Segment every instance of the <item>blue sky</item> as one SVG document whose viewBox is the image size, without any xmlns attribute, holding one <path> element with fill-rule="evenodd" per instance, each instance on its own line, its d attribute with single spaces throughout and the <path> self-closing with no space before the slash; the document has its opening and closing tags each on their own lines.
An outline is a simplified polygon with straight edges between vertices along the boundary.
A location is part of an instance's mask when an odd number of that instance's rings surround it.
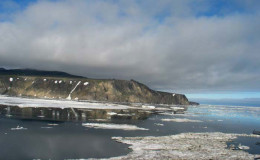
<svg viewBox="0 0 260 160">
<path fill-rule="evenodd" d="M 134 79 L 143 83 L 154 89 L 187 94 L 190 98 L 223 98 L 227 97 L 238 98 L 260 98 L 260 57 L 259 53 L 260 47 L 260 1 L 256 0 L 247 1 L 243 0 L 153 0 L 146 1 L 102 0 L 93 1 L 89 0 L 0 0 L 0 61 L 1 67 L 14 68 L 29 68 L 49 70 L 58 70 L 94 78 L 103 78 Z"/>
</svg>

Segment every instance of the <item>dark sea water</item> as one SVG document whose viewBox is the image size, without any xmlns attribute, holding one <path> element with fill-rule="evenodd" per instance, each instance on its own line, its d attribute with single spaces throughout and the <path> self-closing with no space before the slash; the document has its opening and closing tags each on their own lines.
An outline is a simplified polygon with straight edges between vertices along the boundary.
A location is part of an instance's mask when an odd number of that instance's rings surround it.
<svg viewBox="0 0 260 160">
<path fill-rule="evenodd" d="M 213 132 L 236 133 L 242 133 L 251 134 L 253 130 L 260 130 L 260 108 L 254 107 L 212 106 L 203 105 L 199 106 L 189 106 L 185 114 L 173 115 L 169 112 L 162 114 L 151 115 L 148 119 L 140 120 L 129 120 L 125 119 L 111 120 L 107 122 L 103 122 L 92 120 L 86 120 L 83 122 L 98 123 L 131 124 L 150 130 L 139 130 L 129 131 L 109 129 L 97 129 L 84 127 L 80 120 L 76 121 L 64 120 L 55 121 L 45 120 L 44 117 L 38 119 L 34 117 L 25 119 L 10 115 L 1 114 L 0 121 L 0 159 L 6 159 L 10 160 L 15 159 L 69 159 L 92 158 L 105 158 L 123 155 L 129 153 L 128 145 L 116 142 L 110 137 L 119 136 L 127 137 L 140 136 L 160 136 L 177 134 L 185 132 Z M 250 146 L 248 152 L 254 154 L 260 154 L 260 146 L 256 144 L 260 138 L 240 137 L 231 143 Z M 171 119 L 173 118 L 185 118 L 195 120 L 200 120 L 203 122 L 165 122 L 160 119 Z M 12 128 L 17 128 L 17 126 L 22 127 L 27 129 L 12 130 Z M 159 123 L 164 125 L 155 125 Z"/>
</svg>

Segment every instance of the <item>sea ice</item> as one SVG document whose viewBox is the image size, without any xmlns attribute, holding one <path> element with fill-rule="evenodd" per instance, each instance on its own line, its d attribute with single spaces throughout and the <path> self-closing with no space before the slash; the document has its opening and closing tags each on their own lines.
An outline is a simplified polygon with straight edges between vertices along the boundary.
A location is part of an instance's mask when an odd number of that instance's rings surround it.
<svg viewBox="0 0 260 160">
<path fill-rule="evenodd" d="M 108 112 L 107 114 L 112 116 L 113 115 L 117 115 L 117 113 L 113 112 Z"/>
<path fill-rule="evenodd" d="M 52 126 L 56 126 L 60 124 L 52 123 L 48 123 L 47 125 Z"/>
<path fill-rule="evenodd" d="M 146 105 L 142 105 L 142 108 L 147 109 L 155 109 L 155 106 Z"/>
<path fill-rule="evenodd" d="M 140 128 L 134 125 L 123 124 L 119 124 L 103 123 L 82 123 L 82 126 L 89 127 L 89 128 L 104 129 L 110 129 L 125 130 L 149 130 L 145 128 Z"/>
<path fill-rule="evenodd" d="M 134 108 L 129 106 L 124 105 L 112 104 L 95 103 L 85 102 L 74 101 L 60 100 L 40 99 L 33 98 L 35 99 L 16 97 L 11 97 L 0 95 L 0 104 L 5 105 L 23 107 L 36 107 L 63 108 L 78 108 L 97 109 L 127 109 Z"/>
<path fill-rule="evenodd" d="M 116 141 L 130 145 L 131 152 L 124 156 L 115 157 L 109 158 L 115 160 L 140 159 L 144 160 L 157 159 L 170 159 L 174 160 L 185 159 L 194 159 L 198 160 L 201 159 L 205 160 L 212 159 L 223 159 L 228 160 L 243 159 L 253 159 L 259 157 L 259 155 L 253 155 L 246 152 L 242 150 L 233 150 L 228 148 L 226 142 L 231 141 L 239 136 L 243 136 L 256 137 L 260 138 L 260 136 L 249 135 L 241 134 L 229 134 L 217 132 L 212 132 L 210 133 L 184 133 L 176 135 L 167 136 L 151 137 L 153 136 L 145 137 L 111 137 Z M 246 147 L 243 149 L 247 149 Z"/>
<path fill-rule="evenodd" d="M 184 119 L 178 118 L 174 118 L 176 119 L 160 119 L 163 121 L 171 122 L 169 121 L 174 122 L 204 122 L 200 120 L 194 120 L 183 118 Z"/>
<path fill-rule="evenodd" d="M 54 127 L 52 127 L 40 127 L 44 129 L 50 129 Z"/>
<path fill-rule="evenodd" d="M 155 125 L 160 126 L 164 126 L 164 124 L 158 123 L 154 123 Z"/>
<path fill-rule="evenodd" d="M 27 130 L 27 128 L 22 127 L 18 126 L 15 128 L 11 128 L 11 130 Z"/>
</svg>

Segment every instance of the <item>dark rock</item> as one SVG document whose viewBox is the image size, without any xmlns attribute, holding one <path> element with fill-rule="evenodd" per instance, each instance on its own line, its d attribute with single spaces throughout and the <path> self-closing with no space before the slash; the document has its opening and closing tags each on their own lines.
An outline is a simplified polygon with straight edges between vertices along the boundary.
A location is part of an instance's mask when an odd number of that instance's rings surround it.
<svg viewBox="0 0 260 160">
<path fill-rule="evenodd" d="M 201 105 L 199 103 L 190 101 L 189 104 L 192 105 Z"/>
</svg>

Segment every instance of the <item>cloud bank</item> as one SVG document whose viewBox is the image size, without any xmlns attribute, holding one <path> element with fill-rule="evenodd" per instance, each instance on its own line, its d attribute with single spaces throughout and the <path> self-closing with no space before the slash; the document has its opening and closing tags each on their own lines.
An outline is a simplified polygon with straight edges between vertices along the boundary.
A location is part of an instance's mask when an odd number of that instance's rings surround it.
<svg viewBox="0 0 260 160">
<path fill-rule="evenodd" d="M 161 90 L 187 92 L 222 91 L 260 91 L 260 29 L 260 6 L 259 1 L 217 1 L 191 0 L 187 1 L 179 0 L 165 0 L 135 1 L 113 0 L 109 1 L 73 0 L 49 1 L 31 1 L 21 8 L 15 1 L 0 4 L 12 12 L 4 11 L 0 12 L 0 64 L 5 67 L 28 68 L 51 70 L 59 70 L 94 78 L 106 78 L 135 79 L 146 84 L 152 88 Z"/>
</svg>

